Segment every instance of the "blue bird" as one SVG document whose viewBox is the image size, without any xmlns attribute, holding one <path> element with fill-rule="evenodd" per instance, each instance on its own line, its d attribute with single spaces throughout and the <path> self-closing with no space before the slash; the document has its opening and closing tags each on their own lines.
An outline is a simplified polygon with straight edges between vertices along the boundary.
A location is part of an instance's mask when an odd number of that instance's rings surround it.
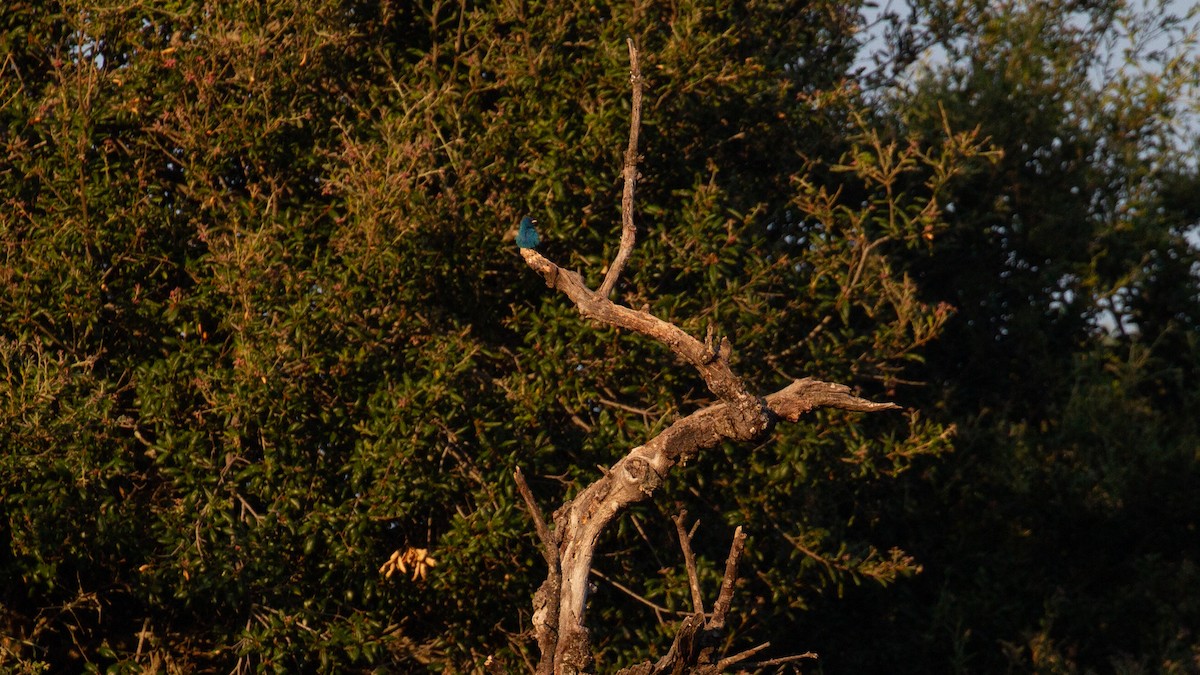
<svg viewBox="0 0 1200 675">
<path fill-rule="evenodd" d="M 537 221 L 528 216 L 524 216 L 521 221 L 519 231 L 516 237 L 516 242 L 519 248 L 524 248 L 533 249 L 538 246 L 540 239 L 535 227 Z"/>
</svg>

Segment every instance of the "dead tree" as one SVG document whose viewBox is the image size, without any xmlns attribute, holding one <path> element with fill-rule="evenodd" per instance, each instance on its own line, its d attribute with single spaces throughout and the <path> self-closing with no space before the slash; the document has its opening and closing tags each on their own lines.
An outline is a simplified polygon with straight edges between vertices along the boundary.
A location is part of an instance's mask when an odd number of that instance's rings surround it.
<svg viewBox="0 0 1200 675">
<path fill-rule="evenodd" d="M 868 412 L 898 408 L 894 403 L 874 403 L 852 395 L 848 387 L 804 377 L 767 396 L 751 392 L 730 367 L 731 344 L 727 338 L 717 338 L 711 326 L 704 340 L 697 339 L 670 322 L 612 301 L 610 297 L 637 239 L 633 217 L 643 85 L 635 45 L 629 40 L 633 111 L 623 169 L 622 232 L 618 251 L 598 290 L 589 289 L 578 272 L 559 266 L 531 248 L 520 249 L 527 264 L 543 276 L 548 286 L 564 293 L 586 319 L 640 333 L 658 341 L 697 370 L 719 402 L 689 414 L 628 453 L 580 493 L 555 511 L 550 527 L 518 469 L 515 478 L 532 517 L 549 572 L 534 598 L 533 627 L 541 654 L 537 674 L 591 673 L 593 659 L 585 617 L 589 572 L 600 533 L 628 506 L 652 497 L 673 467 L 695 459 L 701 451 L 727 441 L 762 442 L 780 421 L 797 422 L 802 415 L 821 407 Z M 689 538 L 681 513 L 675 520 L 690 582 L 693 613 L 683 620 L 670 651 L 656 663 L 647 662 L 624 669 L 628 673 L 717 673 L 763 649 L 766 645 L 723 658 L 714 651 L 731 603 L 739 559 L 746 539 L 739 526 L 735 534 L 721 587 L 711 612 L 705 612 Z"/>
</svg>

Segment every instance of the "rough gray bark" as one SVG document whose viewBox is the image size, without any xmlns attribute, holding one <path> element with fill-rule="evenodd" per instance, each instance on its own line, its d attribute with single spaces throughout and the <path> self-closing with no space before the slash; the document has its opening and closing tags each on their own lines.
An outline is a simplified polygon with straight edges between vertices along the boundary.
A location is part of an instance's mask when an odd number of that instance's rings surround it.
<svg viewBox="0 0 1200 675">
<path fill-rule="evenodd" d="M 548 286 L 567 295 L 585 319 L 648 335 L 695 368 L 720 401 L 678 420 L 643 445 L 634 448 L 583 491 L 554 512 L 552 530 L 545 521 L 519 471 L 515 478 L 534 520 L 549 574 L 534 597 L 534 629 L 541 653 L 537 673 L 590 673 L 593 662 L 585 616 L 589 573 L 597 542 L 605 527 L 632 504 L 652 497 L 672 468 L 696 458 L 701 451 L 725 441 L 761 442 L 780 421 L 795 422 L 806 413 L 822 407 L 868 412 L 899 408 L 895 404 L 870 402 L 852 395 L 848 387 L 804 377 L 767 396 L 751 394 L 730 366 L 731 345 L 727 338 L 717 339 L 711 330 L 703 341 L 649 312 L 620 305 L 609 298 L 637 238 L 633 217 L 633 198 L 637 175 L 637 142 L 640 125 L 642 81 L 635 46 L 629 41 L 633 106 L 629 145 L 625 154 L 621 243 L 599 290 L 589 289 L 579 273 L 557 265 L 532 249 L 520 249 L 527 264 L 544 278 Z M 705 615 L 698 583 L 691 572 L 694 613 L 684 620 L 669 653 L 655 664 L 644 663 L 625 670 L 629 673 L 716 673 L 762 648 L 722 659 L 715 655 L 705 634 L 722 631 L 731 598 L 745 536 L 738 528 L 714 612 Z M 685 559 L 691 560 L 690 544 L 680 528 Z"/>
</svg>

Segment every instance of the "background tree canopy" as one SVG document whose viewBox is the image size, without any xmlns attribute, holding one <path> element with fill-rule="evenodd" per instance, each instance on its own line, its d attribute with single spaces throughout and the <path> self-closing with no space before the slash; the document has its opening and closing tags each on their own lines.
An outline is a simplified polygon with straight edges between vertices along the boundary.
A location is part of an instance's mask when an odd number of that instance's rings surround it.
<svg viewBox="0 0 1200 675">
<path fill-rule="evenodd" d="M 642 234 L 617 296 L 701 335 L 710 322 L 732 338 L 738 371 L 762 392 L 805 374 L 845 382 L 911 410 L 862 418 L 838 412 L 784 429 L 764 447 L 724 447 L 671 479 L 659 501 L 624 518 L 601 548 L 591 609 L 602 671 L 664 649 L 689 593 L 667 515 L 683 506 L 704 522 L 694 543 L 704 579 L 715 586 L 734 524 L 750 532 L 732 632 L 738 647 L 771 639 L 777 654 L 816 650 L 822 672 L 1190 672 L 1200 668 L 1200 384 L 1200 216 L 1194 26 L 1158 6 L 1136 12 L 1120 2 L 917 0 L 889 25 L 880 68 L 863 66 L 863 6 L 845 2 L 457 4 L 350 1 L 71 3 L 9 1 L 0 12 L 0 667 L 24 671 L 472 671 L 489 659 L 508 671 L 536 661 L 528 634 L 531 596 L 545 572 L 511 475 L 519 465 L 544 503 L 558 503 L 655 430 L 709 400 L 702 382 L 641 337 L 591 327 L 522 264 L 512 239 L 522 214 L 539 218 L 543 251 L 596 280 L 617 246 L 621 157 L 628 125 L 626 35 L 640 46 L 647 83 L 637 221 Z M 395 551 L 410 562 L 408 573 L 380 573 Z"/>
</svg>

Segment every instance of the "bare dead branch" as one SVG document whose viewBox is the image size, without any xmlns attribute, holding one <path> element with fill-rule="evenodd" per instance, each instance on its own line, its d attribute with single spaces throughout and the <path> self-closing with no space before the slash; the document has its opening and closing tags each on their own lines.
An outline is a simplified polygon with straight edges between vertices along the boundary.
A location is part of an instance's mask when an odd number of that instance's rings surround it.
<svg viewBox="0 0 1200 675">
<path fill-rule="evenodd" d="M 731 605 L 734 588 L 738 577 L 737 569 L 744 548 L 746 536 L 741 526 L 738 526 L 735 531 L 718 596 L 714 608 L 712 617 L 707 626 L 711 630 L 722 630 Z"/>
<path fill-rule="evenodd" d="M 745 537 L 740 527 L 736 531 L 720 594 L 717 602 L 720 625 L 714 625 L 714 621 L 707 620 L 702 611 L 693 612 L 682 621 L 667 653 L 653 664 L 648 661 L 619 670 L 619 675 L 655 675 L 669 673 L 689 673 L 693 675 L 715 675 L 721 671 L 721 663 L 731 664 L 751 656 L 766 648 L 770 643 L 764 644 L 723 660 L 718 660 L 717 651 L 722 641 L 724 630 L 724 620 L 737 576 L 737 562 L 744 547 Z M 701 607 L 703 603 L 699 596 L 699 584 L 690 542 L 695 530 L 688 532 L 684 525 L 686 514 L 686 510 L 673 518 L 688 567 L 694 606 Z"/>
<path fill-rule="evenodd" d="M 536 671 L 537 675 L 551 675 L 554 671 L 554 655 L 558 640 L 558 627 L 561 609 L 561 595 L 559 589 L 561 582 L 561 570 L 558 557 L 558 545 L 554 536 L 550 531 L 519 467 L 513 472 L 519 491 L 534 522 L 535 527 L 548 568 L 547 577 L 534 595 L 534 613 L 532 621 L 541 656 Z"/>
<path fill-rule="evenodd" d="M 684 524 L 687 511 L 683 510 L 676 516 L 672 517 L 676 529 L 684 559 L 689 581 L 689 585 L 691 592 L 693 613 L 704 614 L 703 598 L 698 576 L 694 553 L 690 546 L 690 536 Z"/>
<path fill-rule="evenodd" d="M 569 269 L 560 267 L 532 248 L 519 250 L 529 266 L 542 275 L 548 286 L 564 293 L 573 301 L 582 316 L 606 324 L 640 333 L 661 343 L 682 359 L 697 369 L 712 392 L 724 401 L 737 401 L 748 398 L 753 402 L 744 385 L 729 367 L 729 349 L 726 341 L 721 349 L 708 350 L 703 343 L 676 326 L 649 313 L 617 304 L 587 287 L 579 273 Z"/>
<path fill-rule="evenodd" d="M 807 378 L 794 382 L 783 389 L 766 397 L 767 423 L 760 427 L 747 427 L 744 418 L 734 406 L 718 403 L 695 412 L 675 422 L 645 444 L 632 450 L 555 514 L 556 531 L 561 533 L 560 558 L 561 580 L 557 647 L 555 661 L 568 672 L 584 672 L 590 667 L 591 658 L 584 618 L 587 594 L 587 575 L 601 532 L 614 517 L 632 504 L 649 498 L 658 488 L 669 471 L 678 464 L 727 439 L 747 441 L 760 440 L 768 434 L 777 419 L 796 420 L 805 413 L 821 407 L 831 407 L 852 410 L 882 410 L 895 407 L 893 403 L 877 404 L 851 395 L 847 387 Z"/>
<path fill-rule="evenodd" d="M 703 634 L 704 624 L 703 616 L 697 613 L 686 617 L 682 622 L 670 649 L 654 666 L 652 673 L 684 672 L 680 669 L 681 665 L 694 662 L 694 656 L 699 650 L 699 641 Z"/>
<path fill-rule="evenodd" d="M 687 615 L 687 613 L 665 607 L 653 602 L 624 585 L 618 582 L 593 567 L 591 574 L 603 580 L 618 590 L 639 602 L 654 610 L 661 624 L 661 614 L 681 616 Z"/>
<path fill-rule="evenodd" d="M 763 441 L 780 420 L 795 422 L 804 414 L 823 406 L 855 411 L 879 411 L 898 407 L 890 403 L 876 403 L 851 395 L 849 387 L 803 378 L 766 397 L 751 394 L 730 366 L 732 344 L 710 327 L 703 342 L 644 308 L 638 311 L 609 299 L 637 239 L 633 218 L 643 86 L 636 47 L 628 40 L 633 100 L 629 140 L 623 167 L 622 231 L 619 249 L 597 292 L 590 289 L 578 272 L 558 266 L 532 248 L 519 249 L 526 263 L 543 277 L 547 285 L 566 294 L 584 318 L 642 334 L 658 341 L 696 370 L 720 401 L 677 420 L 607 469 L 601 466 L 601 476 L 554 513 L 554 533 L 548 529 L 519 471 L 514 475 L 538 530 L 550 572 L 534 598 L 534 628 L 542 654 L 537 673 L 588 673 L 594 663 L 584 618 L 591 564 L 601 533 L 612 520 L 632 504 L 650 498 L 673 467 L 726 440 Z M 722 630 L 729 608 L 745 538 L 739 527 L 732 546 L 711 626 L 706 624 L 694 556 L 680 515 L 676 523 L 685 557 L 695 612 L 684 619 L 669 654 L 651 668 L 648 663 L 626 672 L 648 673 L 679 670 L 689 664 L 703 664 L 695 672 L 717 672 L 710 630 Z"/>
<path fill-rule="evenodd" d="M 625 155 L 623 168 L 624 186 L 622 200 L 622 232 L 618 251 L 599 289 L 599 296 L 606 298 L 610 297 L 636 241 L 636 230 L 633 218 L 635 188 L 638 175 L 637 167 L 638 159 L 638 139 L 640 131 L 643 83 L 638 58 L 638 52 L 631 38 L 627 42 L 630 61 L 630 78 L 632 93 L 629 141 Z"/>
<path fill-rule="evenodd" d="M 800 416 L 817 408 L 826 407 L 861 412 L 874 412 L 901 408 L 892 402 L 878 403 L 872 402 L 850 394 L 851 389 L 844 385 L 824 382 L 810 378 L 803 378 L 795 381 L 780 391 L 766 397 L 768 408 L 780 419 L 795 423 Z"/>
<path fill-rule="evenodd" d="M 542 513 L 533 496 L 525 480 L 521 470 L 518 466 L 514 472 L 514 478 L 519 491 L 534 522 L 536 533 L 540 541 L 543 556 L 550 568 L 558 567 L 558 546 L 543 517 Z"/>
<path fill-rule="evenodd" d="M 818 654 L 814 652 L 805 652 L 805 653 L 776 658 L 763 661 L 755 662 L 744 664 L 743 668 L 750 669 L 768 667 L 801 660 L 810 659 L 814 660 L 819 658 Z M 737 661 L 726 664 L 727 659 L 723 659 L 718 665 L 719 670 Z M 766 648 L 771 643 L 766 643 L 760 647 Z"/>
<path fill-rule="evenodd" d="M 770 647 L 771 642 L 766 642 L 759 645 L 730 656 L 724 658 L 719 661 L 717 666 L 719 670 L 728 667 L 746 659 Z"/>
</svg>

